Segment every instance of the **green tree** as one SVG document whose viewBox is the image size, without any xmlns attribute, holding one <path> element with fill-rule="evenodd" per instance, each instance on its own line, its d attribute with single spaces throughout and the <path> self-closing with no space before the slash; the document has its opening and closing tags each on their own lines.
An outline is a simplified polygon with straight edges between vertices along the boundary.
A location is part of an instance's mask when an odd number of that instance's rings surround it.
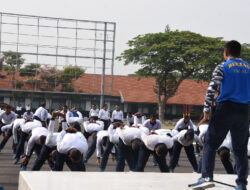
<svg viewBox="0 0 250 190">
<path fill-rule="evenodd" d="M 53 67 L 45 66 L 41 69 L 40 70 L 40 77 L 42 81 L 41 84 L 41 90 L 52 90 L 58 86 L 59 85 L 58 78 L 60 71 L 55 68 L 57 67 Z"/>
<path fill-rule="evenodd" d="M 72 83 L 74 79 L 76 80 L 84 74 L 85 70 L 80 67 L 76 66 L 68 65 L 70 66 L 64 67 L 64 68 L 60 73 L 59 81 L 62 86 L 62 91 L 74 91 L 74 87 Z"/>
<path fill-rule="evenodd" d="M 3 68 L 7 73 L 8 74 L 12 76 L 11 78 L 13 87 L 17 88 L 16 83 L 17 85 L 16 78 L 16 74 L 20 69 L 25 60 L 20 53 L 11 51 L 6 51 L 8 52 L 3 52 L 3 56 L 4 62 Z"/>
<path fill-rule="evenodd" d="M 212 72 L 216 66 L 223 61 L 223 56 L 222 56 L 224 44 L 221 38 L 216 38 L 206 37 L 199 34 L 188 31 L 170 31 L 168 26 L 164 33 L 158 33 L 139 35 L 128 42 L 129 49 L 125 50 L 117 59 L 120 60 L 124 60 L 126 65 L 131 63 L 140 65 L 141 67 L 136 73 L 138 77 L 154 77 L 156 81 L 154 89 L 157 96 L 157 100 L 159 108 L 159 116 L 162 121 L 164 119 L 166 104 L 167 100 L 175 94 L 179 86 L 183 80 L 191 77 L 200 80 L 210 80 Z"/>
<path fill-rule="evenodd" d="M 35 76 L 40 73 L 39 72 L 39 71 L 41 67 L 41 65 L 36 63 L 31 63 L 24 66 L 24 67 L 20 69 L 20 76 Z"/>
<path fill-rule="evenodd" d="M 19 70 L 24 62 L 25 60 L 26 59 L 22 58 L 22 54 L 18 53 L 19 52 L 8 51 L 7 52 L 3 52 L 4 63 L 8 66 L 12 68 L 10 69 L 14 69 Z"/>
<path fill-rule="evenodd" d="M 24 80 L 26 84 L 27 84 L 33 87 L 34 89 L 36 85 L 38 87 L 40 87 L 41 79 L 38 78 L 38 75 L 40 72 L 41 65 L 36 63 L 31 63 L 24 66 L 24 67 L 20 69 L 19 74 L 21 76 L 28 76 L 29 78 L 25 80 Z"/>
<path fill-rule="evenodd" d="M 248 62 L 249 64 L 250 62 L 250 44 L 245 44 L 247 43 L 243 44 L 242 45 L 242 50 L 241 55 L 242 59 Z"/>
</svg>

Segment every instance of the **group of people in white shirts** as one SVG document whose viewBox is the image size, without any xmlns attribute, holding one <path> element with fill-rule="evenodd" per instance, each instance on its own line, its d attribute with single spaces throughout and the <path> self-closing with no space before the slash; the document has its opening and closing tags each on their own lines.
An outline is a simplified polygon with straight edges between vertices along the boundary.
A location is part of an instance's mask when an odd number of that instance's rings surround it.
<svg viewBox="0 0 250 190">
<path fill-rule="evenodd" d="M 109 155 L 112 154 L 112 160 L 116 162 L 116 171 L 120 172 L 124 171 L 126 161 L 129 171 L 139 172 L 143 172 L 150 155 L 153 155 L 155 165 L 158 165 L 161 172 L 174 172 L 177 165 L 182 147 L 184 147 L 188 159 L 195 172 L 200 172 L 201 162 L 198 163 L 194 151 L 194 141 L 198 142 L 199 149 L 202 149 L 203 142 L 208 126 L 207 121 L 201 121 L 196 128 L 188 115 L 178 121 L 173 130 L 163 129 L 161 121 L 157 119 L 153 113 L 148 120 L 142 113 L 138 112 L 134 114 L 128 113 L 126 122 L 124 122 L 124 115 L 117 104 L 111 116 L 106 103 L 100 111 L 93 105 L 89 113 L 89 119 L 85 122 L 82 114 L 78 110 L 76 105 L 72 110 L 64 105 L 62 110 L 54 111 L 49 115 L 44 102 L 33 114 L 29 109 L 23 114 L 23 118 L 17 118 L 16 114 L 12 111 L 10 106 L 6 106 L 4 110 L 0 114 L 0 131 L 3 135 L 0 145 L 0 152 L 12 135 L 13 137 L 13 150 L 14 164 L 21 163 L 21 170 L 26 170 L 33 151 L 38 155 L 34 163 L 31 167 L 31 171 L 39 171 L 47 160 L 52 171 L 63 171 L 64 161 L 72 171 L 86 171 L 85 165 L 96 150 L 96 161 L 100 172 L 105 171 L 109 159 Z M 218 154 L 227 173 L 231 174 L 234 173 L 234 168 L 230 159 L 230 153 L 232 149 L 230 132 L 218 150 Z M 56 119 L 58 119 L 59 126 L 56 132 L 55 127 Z M 166 157 L 168 153 L 171 161 L 167 164 Z M 27 142 L 26 150 L 24 149 L 26 140 Z M 84 129 L 82 133 L 81 125 Z M 92 141 L 88 143 L 90 137 Z"/>
</svg>

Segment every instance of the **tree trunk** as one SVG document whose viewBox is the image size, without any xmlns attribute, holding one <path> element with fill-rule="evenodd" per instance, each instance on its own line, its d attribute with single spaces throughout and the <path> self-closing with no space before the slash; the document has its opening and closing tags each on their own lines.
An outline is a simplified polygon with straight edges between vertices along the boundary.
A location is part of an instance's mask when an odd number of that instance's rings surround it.
<svg viewBox="0 0 250 190">
<path fill-rule="evenodd" d="M 157 88 L 156 87 L 157 95 L 157 99 L 159 114 L 159 119 L 162 121 L 166 120 L 165 119 L 165 108 L 166 104 L 167 96 L 164 95 L 164 97 L 162 97 L 162 87 L 164 80 L 161 79 L 163 78 L 157 78 L 156 82 Z"/>
<path fill-rule="evenodd" d="M 157 78 L 156 81 L 156 85 L 157 85 L 156 89 L 157 93 L 157 98 L 158 108 L 159 114 L 159 118 L 162 122 L 162 119 L 164 119 L 164 113 L 163 115 L 164 109 L 162 106 L 161 95 L 161 82 L 159 78 Z"/>
<path fill-rule="evenodd" d="M 165 103 L 163 102 L 158 102 L 159 112 L 159 119 L 162 121 L 166 120 L 165 119 Z"/>
</svg>

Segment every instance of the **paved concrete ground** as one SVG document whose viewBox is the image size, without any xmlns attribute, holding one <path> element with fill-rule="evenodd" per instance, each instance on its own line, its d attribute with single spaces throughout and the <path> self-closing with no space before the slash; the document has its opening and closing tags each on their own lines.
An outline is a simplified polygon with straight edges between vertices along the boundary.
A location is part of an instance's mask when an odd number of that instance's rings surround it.
<svg viewBox="0 0 250 190">
<path fill-rule="evenodd" d="M 77 190 L 81 189 L 85 187 L 92 190 L 118 190 L 163 190 L 192 190 L 192 187 L 188 187 L 189 184 L 195 182 L 201 175 L 194 173 L 156 173 L 148 172 L 144 173 L 138 172 L 124 172 L 120 173 L 114 172 L 104 172 L 106 173 L 98 172 L 49 172 L 43 171 L 35 172 L 27 171 L 25 172 L 20 172 L 19 185 L 18 190 L 48 190 L 46 189 L 55 190 L 59 189 L 62 190 Z M 220 182 L 226 183 L 230 185 L 234 185 L 234 180 L 236 177 L 235 175 L 219 174 L 215 174 L 215 179 L 219 179 Z M 218 183 L 214 183 L 212 190 L 232 190 L 236 188 L 230 186 L 224 185 Z"/>
<path fill-rule="evenodd" d="M 4 190 L 16 190 L 18 186 L 18 179 L 20 167 L 20 165 L 15 165 L 13 164 L 12 149 L 11 151 L 12 138 L 11 138 L 4 149 L 0 154 L 0 186 L 4 186 Z M 192 168 L 187 158 L 184 150 L 182 150 L 182 151 L 179 163 L 180 166 L 176 168 L 175 172 L 178 173 L 184 173 L 193 172 Z M 86 165 L 86 170 L 90 172 L 97 171 L 98 171 L 98 168 L 96 164 L 96 159 L 95 152 L 94 154 Z M 153 166 L 152 157 L 153 156 L 151 156 L 147 165 L 145 172 L 159 172 L 159 168 Z M 222 165 L 218 159 L 218 157 L 217 156 L 215 173 L 225 173 L 225 171 Z M 106 171 L 115 171 L 115 162 L 114 162 L 110 159 L 108 163 L 108 165 Z M 33 163 L 36 156 L 37 155 L 33 155 L 27 170 L 30 170 L 30 168 Z M 49 171 L 49 168 L 47 164 L 41 169 L 44 171 Z M 68 171 L 69 170 L 65 164 L 64 167 L 64 171 Z M 128 167 L 126 167 L 124 171 L 128 171 Z M 2 139 L 2 137 L 0 137 L 0 142 Z M 169 161 L 169 157 L 167 157 L 168 162 Z M 88 140 L 91 141 L 91 138 Z"/>
</svg>

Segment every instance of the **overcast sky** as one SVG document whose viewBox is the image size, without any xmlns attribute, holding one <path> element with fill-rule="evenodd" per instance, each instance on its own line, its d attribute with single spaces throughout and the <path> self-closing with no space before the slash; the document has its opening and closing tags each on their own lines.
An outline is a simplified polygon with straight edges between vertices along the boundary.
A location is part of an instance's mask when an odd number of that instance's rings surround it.
<svg viewBox="0 0 250 190">
<path fill-rule="evenodd" d="M 121 52 L 127 48 L 127 41 L 140 34 L 162 32 L 169 23 L 171 30 L 188 30 L 208 36 L 215 37 L 222 37 L 226 40 L 234 39 L 244 43 L 250 43 L 250 0 L 242 0 L 238 1 L 232 0 L 2 0 L 0 7 L 0 11 L 5 12 L 23 14 L 31 14 L 40 16 L 44 16 L 68 18 L 88 20 L 113 21 L 117 23 L 116 42 L 116 56 L 120 55 Z M 135 72 L 138 66 L 130 65 L 125 67 L 122 63 L 115 61 L 115 75 L 124 75 Z"/>
</svg>

